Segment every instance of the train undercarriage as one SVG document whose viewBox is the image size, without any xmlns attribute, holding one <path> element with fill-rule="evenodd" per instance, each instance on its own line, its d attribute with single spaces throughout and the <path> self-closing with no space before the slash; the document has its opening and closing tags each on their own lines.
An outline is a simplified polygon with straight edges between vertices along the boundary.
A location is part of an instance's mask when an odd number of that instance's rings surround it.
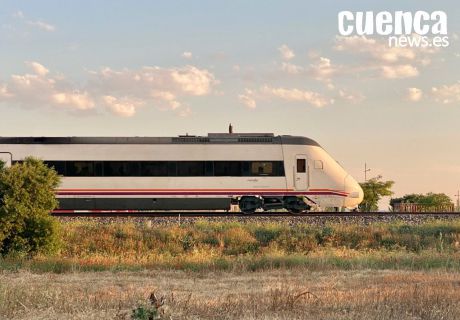
<svg viewBox="0 0 460 320">
<path fill-rule="evenodd" d="M 256 210 L 261 209 L 265 211 L 280 209 L 286 209 L 289 213 L 297 214 L 308 211 L 312 207 L 307 203 L 305 202 L 303 198 L 294 196 L 274 197 L 242 196 L 237 202 L 241 212 L 245 214 L 253 214 Z"/>
<path fill-rule="evenodd" d="M 59 198 L 59 210 L 99 210 L 103 211 L 120 210 L 188 210 L 224 210 L 229 211 L 232 205 L 237 205 L 242 213 L 247 214 L 251 214 L 257 211 L 267 211 L 284 209 L 291 213 L 296 214 L 302 213 L 308 211 L 311 207 L 306 198 L 295 196 L 251 196 L 253 195 L 230 198 L 216 198 L 208 197 L 204 198 L 198 197 L 170 198 L 129 198 L 82 197 Z"/>
</svg>

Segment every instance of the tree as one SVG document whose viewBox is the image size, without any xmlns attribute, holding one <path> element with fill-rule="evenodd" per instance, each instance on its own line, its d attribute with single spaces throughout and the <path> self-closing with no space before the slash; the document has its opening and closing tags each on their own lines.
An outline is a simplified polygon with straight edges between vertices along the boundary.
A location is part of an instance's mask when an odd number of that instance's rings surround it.
<svg viewBox="0 0 460 320">
<path fill-rule="evenodd" d="M 0 255 L 12 253 L 22 253 L 31 255 L 42 252 L 51 252 L 57 250 L 59 246 L 59 225 L 56 219 L 51 216 L 50 212 L 56 208 L 58 203 L 53 190 L 59 185 L 60 179 L 55 170 L 48 167 L 40 160 L 30 157 L 21 163 L 17 163 L 6 169 L 2 163 L 0 167 Z"/>
<path fill-rule="evenodd" d="M 371 179 L 370 179 L 363 183 L 360 183 L 362 190 L 363 188 L 364 196 L 363 200 L 359 206 L 359 210 L 367 212 L 368 211 L 378 211 L 378 203 L 381 198 L 385 196 L 390 196 L 394 193 L 390 190 L 394 184 L 394 181 L 381 181 L 382 177 L 380 175 Z"/>
<path fill-rule="evenodd" d="M 395 205 L 401 203 L 408 203 L 421 205 L 424 209 L 436 211 L 438 209 L 446 208 L 450 207 L 454 205 L 450 197 L 443 193 L 434 193 L 430 192 L 426 194 L 407 194 L 402 197 L 398 198 L 394 198 L 390 200 L 390 206 L 394 209 Z"/>
</svg>

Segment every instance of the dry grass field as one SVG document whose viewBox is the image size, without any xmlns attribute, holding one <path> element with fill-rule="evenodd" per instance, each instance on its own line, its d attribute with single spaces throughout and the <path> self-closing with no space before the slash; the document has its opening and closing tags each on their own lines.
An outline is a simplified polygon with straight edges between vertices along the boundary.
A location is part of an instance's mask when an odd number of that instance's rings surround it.
<svg viewBox="0 0 460 320">
<path fill-rule="evenodd" d="M 460 312 L 460 274 L 452 272 L 425 272 L 361 270 L 357 271 L 326 271 L 312 272 L 300 269 L 280 269 L 252 272 L 188 272 L 184 271 L 104 272 L 94 272 L 55 274 L 34 274 L 27 272 L 3 272 L 0 276 L 0 319 L 129 319 L 132 310 L 138 303 L 144 303 L 152 291 L 167 298 L 164 309 L 165 318 L 180 319 L 457 319 Z"/>
<path fill-rule="evenodd" d="M 31 258 L 20 254 L 0 258 L 0 319 L 130 319 L 133 308 L 141 306 L 149 307 L 148 298 L 151 292 L 166 298 L 162 319 L 459 319 L 460 310 L 460 219 L 448 221 L 428 221 L 414 224 L 403 221 L 370 223 L 330 223 L 321 225 L 262 222 L 251 223 L 198 221 L 192 224 L 148 225 L 131 221 L 125 222 L 96 223 L 91 221 L 76 221 L 63 224 L 61 251 L 53 255 L 40 255 Z"/>
</svg>

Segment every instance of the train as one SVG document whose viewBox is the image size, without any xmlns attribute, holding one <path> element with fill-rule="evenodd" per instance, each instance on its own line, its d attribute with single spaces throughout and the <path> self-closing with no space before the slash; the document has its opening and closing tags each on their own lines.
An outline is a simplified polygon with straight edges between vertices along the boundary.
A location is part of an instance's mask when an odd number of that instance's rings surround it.
<svg viewBox="0 0 460 320">
<path fill-rule="evenodd" d="M 323 208 L 347 208 L 354 211 L 363 199 L 363 191 L 356 180 L 314 140 L 303 136 L 277 135 L 270 133 L 230 133 L 210 133 L 206 136 L 184 135 L 173 137 L 0 137 L 0 159 L 8 165 L 22 162 L 27 157 L 32 156 L 42 160 L 62 176 L 60 186 L 55 192 L 61 212 L 74 212 L 184 210 L 218 210 L 228 211 L 232 208 L 238 208 L 244 215 L 262 211 L 285 210 L 296 215 Z"/>
</svg>

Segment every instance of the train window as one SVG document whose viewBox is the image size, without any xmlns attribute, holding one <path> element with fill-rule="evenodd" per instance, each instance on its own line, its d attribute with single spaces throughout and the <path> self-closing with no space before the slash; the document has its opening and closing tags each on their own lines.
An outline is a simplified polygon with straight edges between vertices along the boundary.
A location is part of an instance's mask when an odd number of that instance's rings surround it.
<svg viewBox="0 0 460 320">
<path fill-rule="evenodd" d="M 314 168 L 317 169 L 321 169 L 322 171 L 323 167 L 323 161 L 321 160 L 315 160 L 314 163 Z"/>
<path fill-rule="evenodd" d="M 252 162 L 251 167 L 251 171 L 252 175 L 273 175 L 273 162 Z"/>
<path fill-rule="evenodd" d="M 145 161 L 140 163 L 141 167 L 141 176 L 168 176 L 168 162 L 164 161 Z"/>
<path fill-rule="evenodd" d="M 306 173 L 306 159 L 297 159 L 297 173 Z"/>
<path fill-rule="evenodd" d="M 206 161 L 205 164 L 205 176 L 214 176 L 214 162 L 210 161 Z"/>
<path fill-rule="evenodd" d="M 94 164 L 94 176 L 104 176 L 103 166 L 103 162 L 101 161 L 95 161 Z"/>
<path fill-rule="evenodd" d="M 274 167 L 276 168 L 274 169 L 277 169 L 274 173 L 275 176 L 284 176 L 285 174 L 284 167 L 284 163 L 281 161 L 277 161 L 279 162 L 275 162 L 279 165 Z"/>
<path fill-rule="evenodd" d="M 139 163 L 137 162 L 110 161 L 109 161 L 105 162 L 104 163 L 104 176 L 120 177 L 127 176 L 139 176 Z"/>
<path fill-rule="evenodd" d="M 141 168 L 140 162 L 136 161 L 128 161 L 130 162 L 125 162 L 127 165 L 127 176 L 141 176 L 140 171 L 140 166 Z"/>
<path fill-rule="evenodd" d="M 168 176 L 177 176 L 178 172 L 177 171 L 177 162 L 171 161 L 167 163 L 168 169 Z"/>
<path fill-rule="evenodd" d="M 214 176 L 241 176 L 242 168 L 242 162 L 240 161 L 215 161 L 214 164 Z"/>
<path fill-rule="evenodd" d="M 74 161 L 44 161 L 50 167 L 54 167 L 58 174 L 66 176 L 86 176 L 90 177 L 95 176 L 122 177 L 135 176 L 156 177 L 179 176 L 258 176 L 262 175 L 273 176 L 284 176 L 284 165 L 282 161 L 75 161 Z"/>
<path fill-rule="evenodd" d="M 66 161 L 44 161 L 44 162 L 48 167 L 52 168 L 60 175 L 66 175 L 65 168 Z"/>
<path fill-rule="evenodd" d="M 94 176 L 94 163 L 91 161 L 67 161 L 66 166 L 66 175 L 75 177 L 80 176 L 82 177 L 87 176 Z"/>
<path fill-rule="evenodd" d="M 242 161 L 241 164 L 241 175 L 244 176 L 251 176 L 251 162 L 249 161 Z"/>
<path fill-rule="evenodd" d="M 204 176 L 204 161 L 179 161 L 181 162 L 177 162 L 177 175 L 180 176 Z"/>
</svg>

